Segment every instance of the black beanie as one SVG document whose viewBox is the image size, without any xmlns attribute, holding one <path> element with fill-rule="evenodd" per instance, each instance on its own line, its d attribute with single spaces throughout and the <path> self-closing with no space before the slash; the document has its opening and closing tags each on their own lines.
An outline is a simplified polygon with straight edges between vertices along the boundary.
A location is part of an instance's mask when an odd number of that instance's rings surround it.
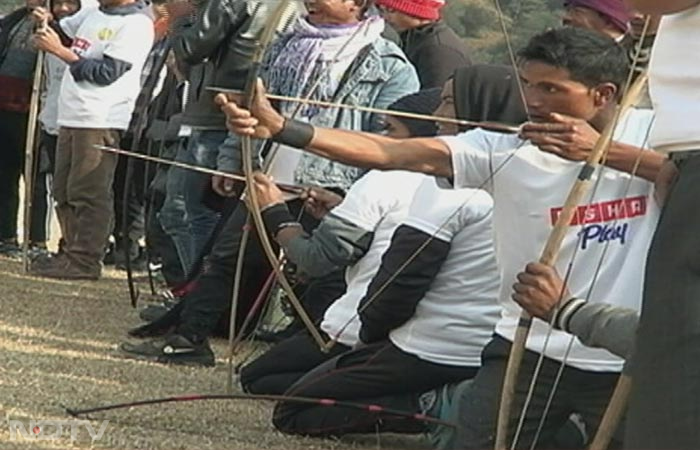
<svg viewBox="0 0 700 450">
<path fill-rule="evenodd" d="M 396 111 L 407 112 L 419 114 L 432 115 L 440 104 L 441 100 L 441 87 L 436 87 L 422 90 L 403 97 L 393 103 L 388 109 Z M 394 117 L 409 129 L 412 137 L 425 137 L 437 135 L 437 126 L 435 121 L 430 120 L 414 119 L 402 117 Z"/>
</svg>

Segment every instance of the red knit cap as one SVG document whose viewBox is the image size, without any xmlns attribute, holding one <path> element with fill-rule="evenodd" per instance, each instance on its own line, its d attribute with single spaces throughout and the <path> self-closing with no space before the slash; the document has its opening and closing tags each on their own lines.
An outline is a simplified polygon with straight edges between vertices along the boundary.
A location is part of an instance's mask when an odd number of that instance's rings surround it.
<svg viewBox="0 0 700 450">
<path fill-rule="evenodd" d="M 436 20 L 440 18 L 440 10 L 445 4 L 445 0 L 376 0 L 376 4 L 381 7 L 392 9 L 420 19 Z"/>
</svg>

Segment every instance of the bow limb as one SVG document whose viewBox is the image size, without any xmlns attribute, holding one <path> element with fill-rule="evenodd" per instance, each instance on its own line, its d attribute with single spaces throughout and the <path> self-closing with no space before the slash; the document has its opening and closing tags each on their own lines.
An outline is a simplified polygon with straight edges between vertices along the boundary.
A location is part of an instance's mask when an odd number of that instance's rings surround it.
<svg viewBox="0 0 700 450">
<path fill-rule="evenodd" d="M 290 302 L 315 341 L 322 349 L 325 348 L 325 341 L 309 316 L 304 309 L 289 283 L 280 266 L 264 226 L 264 221 L 262 217 L 255 189 L 250 188 L 254 184 L 253 175 L 252 161 L 250 157 L 252 145 L 249 138 L 242 138 L 241 142 L 244 166 L 244 170 L 249 188 L 246 192 L 247 192 L 249 207 L 249 212 L 257 229 L 258 237 L 274 272 L 280 284 L 287 294 Z"/>
<path fill-rule="evenodd" d="M 581 170 L 567 198 L 564 206 L 540 256 L 539 262 L 551 266 L 556 262 L 561 245 L 579 205 L 588 191 L 591 180 L 596 168 L 600 163 L 610 145 L 616 127 L 621 116 L 636 103 L 646 82 L 645 72 L 631 85 L 616 108 L 614 119 L 607 124 Z M 532 318 L 527 312 L 523 311 L 518 324 L 509 356 L 504 379 L 499 410 L 495 450 L 503 450 L 507 449 L 507 435 L 515 389 L 521 362 L 524 354 L 527 337 L 532 324 Z"/>
<path fill-rule="evenodd" d="M 250 137 L 242 136 L 240 141 L 242 157 L 247 186 L 246 194 L 249 207 L 249 213 L 253 220 L 263 249 L 280 284 L 287 294 L 290 302 L 315 341 L 322 349 L 325 343 L 323 338 L 311 319 L 304 309 L 283 272 L 264 226 L 264 221 L 261 214 L 256 192 L 254 188 L 252 153 L 252 142 Z M 244 102 L 249 109 L 254 99 L 254 94 L 258 80 L 258 75 L 265 49 L 274 36 L 275 31 L 291 0 L 281 0 L 271 15 L 268 23 L 261 35 L 257 51 L 249 75 L 244 93 Z"/>
<path fill-rule="evenodd" d="M 250 202 L 239 245 L 234 274 L 229 321 L 228 363 L 229 373 L 227 380 L 227 392 L 233 393 L 234 365 L 234 354 L 237 341 L 245 329 L 236 330 L 236 319 L 241 289 L 244 260 L 248 242 L 250 238 L 251 218 L 255 208 L 259 214 L 259 206 Z M 249 108 L 252 103 L 256 85 L 265 51 L 272 40 L 275 31 L 290 0 L 281 0 L 271 15 L 257 42 L 257 46 L 248 75 L 243 93 L 244 101 Z M 245 179 L 247 188 L 244 193 L 248 195 L 254 191 L 252 183 L 252 143 L 250 137 L 240 137 L 240 146 Z M 264 240 L 267 236 L 265 228 L 256 221 L 255 224 L 258 231 L 260 242 L 271 265 L 274 274 L 278 279 L 281 275 L 275 270 L 277 262 L 275 257 L 270 257 L 271 243 Z"/>
<path fill-rule="evenodd" d="M 393 409 L 374 404 L 366 404 L 330 398 L 316 398 L 297 396 L 257 394 L 193 394 L 187 395 L 142 400 L 81 409 L 64 407 L 66 413 L 73 417 L 77 417 L 98 412 L 160 404 L 210 400 L 260 400 L 278 402 L 289 402 L 307 404 L 325 407 L 343 407 L 365 411 L 370 414 L 382 414 L 410 419 L 418 421 L 456 428 L 456 424 L 438 419 L 424 414 Z"/>
<path fill-rule="evenodd" d="M 246 219 L 240 241 L 237 259 L 234 274 L 229 321 L 229 334 L 228 361 L 229 375 L 227 381 L 227 389 L 229 393 L 233 391 L 234 367 L 234 354 L 247 326 L 247 317 L 240 330 L 236 330 L 236 318 L 241 289 L 245 253 L 250 236 L 251 220 L 250 210 L 246 215 Z M 246 85 L 244 95 L 244 99 L 252 99 L 251 93 L 254 91 L 264 54 L 276 31 L 288 12 L 290 1 L 281 1 L 273 12 L 266 27 L 260 35 L 257 49 L 253 59 Z M 252 145 L 248 137 L 248 156 L 244 153 L 242 145 L 241 152 L 244 161 L 252 160 Z M 246 176 L 246 183 L 249 187 L 250 177 Z M 273 268 L 272 275 L 277 275 Z M 270 158 L 275 157 L 273 152 Z M 253 313 L 249 311 L 249 316 Z"/>
<path fill-rule="evenodd" d="M 239 256 L 236 267 L 234 279 L 234 288 L 232 299 L 231 323 L 234 324 L 230 329 L 229 354 L 229 365 L 232 376 L 233 368 L 232 359 L 235 346 L 235 341 L 239 340 L 240 336 L 235 336 L 234 307 L 237 305 L 240 289 L 243 258 Z M 279 100 L 292 101 L 297 101 L 297 105 L 289 118 L 294 119 L 304 105 L 309 104 L 318 104 L 322 103 L 327 105 L 331 102 L 322 102 L 310 100 L 319 87 L 323 78 L 320 75 L 309 88 L 303 98 L 296 98 L 277 96 Z M 366 23 L 364 23 L 356 29 L 337 51 L 333 59 L 334 64 L 355 37 L 366 28 Z M 267 155 L 264 170 L 266 173 L 277 154 L 279 149 L 279 145 L 272 147 Z M 250 224 L 250 213 L 246 220 L 246 228 L 241 240 L 241 248 L 248 239 Z M 322 351 L 329 351 L 333 344 L 332 339 L 329 343 L 321 346 Z M 231 91 L 231 90 L 213 87 L 209 89 L 222 92 Z M 295 301 L 290 297 L 290 303 Z M 340 105 L 340 107 L 347 107 L 347 105 Z M 331 65 L 325 70 L 330 70 Z M 238 334 L 240 335 L 243 330 L 240 330 Z M 278 267 L 282 266 L 278 262 Z M 300 303 L 298 307 L 303 307 Z M 282 253 L 279 259 L 284 255 Z M 309 316 L 307 315 L 304 310 L 304 315 Z"/>
<path fill-rule="evenodd" d="M 127 162 L 124 180 L 124 186 L 122 194 L 122 219 L 120 224 L 115 224 L 115 230 L 121 227 L 123 244 L 123 253 L 130 299 L 132 308 L 137 308 L 140 292 L 134 280 L 131 260 L 128 230 L 128 204 L 132 186 L 132 181 L 134 170 L 134 162 L 132 157 Z M 133 139 L 131 143 L 131 150 L 135 153 L 139 151 L 144 135 L 148 119 L 148 110 L 151 102 L 146 101 L 143 106 L 142 110 L 134 112 L 134 116 Z M 170 44 L 167 43 L 160 58 L 155 63 L 151 73 L 158 77 L 164 66 L 170 49 Z M 151 98 L 155 89 L 157 83 L 154 82 L 149 85 L 145 86 L 143 92 L 140 93 L 140 97 Z M 166 98 L 162 96 L 155 106 L 159 110 Z M 143 177 L 148 177 L 146 172 Z"/>
<path fill-rule="evenodd" d="M 45 55 L 44 51 L 38 51 L 36 56 L 35 69 L 31 95 L 30 106 L 28 117 L 25 148 L 24 173 L 25 195 L 23 209 L 23 227 L 22 260 L 24 273 L 28 273 L 30 264 L 29 257 L 29 249 L 32 203 L 33 199 L 36 169 L 38 165 L 35 160 L 35 147 L 37 132 L 37 125 L 41 93 L 41 87 L 43 78 Z"/>
<path fill-rule="evenodd" d="M 517 75 L 518 72 L 516 58 L 508 31 L 504 13 L 500 4 L 500 0 L 494 0 L 494 4 L 499 20 L 499 24 L 501 28 L 508 53 L 509 62 Z M 516 83 L 518 87 L 518 91 L 527 116 L 530 117 L 530 113 L 525 98 L 524 89 L 520 77 L 516 75 Z M 520 5 L 522 7 L 522 1 Z"/>
</svg>

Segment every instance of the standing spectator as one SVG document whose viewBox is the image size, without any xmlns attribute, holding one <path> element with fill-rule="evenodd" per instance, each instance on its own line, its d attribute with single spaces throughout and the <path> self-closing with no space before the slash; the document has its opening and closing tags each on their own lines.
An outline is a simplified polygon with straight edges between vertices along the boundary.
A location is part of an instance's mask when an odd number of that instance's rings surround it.
<svg viewBox="0 0 700 450">
<path fill-rule="evenodd" d="M 197 2 L 196 20 L 189 27 L 184 21 L 178 21 L 172 35 L 172 48 L 180 66 L 190 66 L 186 71 L 189 83 L 188 95 L 182 120 L 183 134 L 189 136 L 178 149 L 176 161 L 212 169 L 216 167 L 219 150 L 227 135 L 223 115 L 213 101 L 214 93 L 206 89 L 210 87 L 242 88 L 255 48 L 255 42 L 266 21 L 266 16 L 274 7 L 274 3 L 232 0 L 211 0 L 206 2 Z M 168 172 L 168 193 L 160 215 L 162 226 L 174 239 L 185 272 L 189 272 L 195 266 L 197 258 L 204 250 L 220 215 L 202 202 L 204 191 L 210 187 L 210 176 L 199 172 L 172 168 Z M 290 2 L 288 11 L 293 17 L 297 13 L 298 3 Z M 288 20 L 280 23 L 280 30 L 288 26 Z"/>
<path fill-rule="evenodd" d="M 327 0 L 308 3 L 308 16 L 294 20 L 292 30 L 282 35 L 270 48 L 262 65 L 264 69 L 262 74 L 276 94 L 291 96 L 306 95 L 317 82 L 318 86 L 311 99 L 383 108 L 418 88 L 418 80 L 414 69 L 397 46 L 381 37 L 385 22 L 379 17 L 365 15 L 367 3 L 363 1 Z M 242 233 L 248 211 L 244 202 L 240 202 L 225 224 L 207 259 L 207 270 L 202 272 L 195 287 L 182 299 L 182 308 L 173 311 L 175 332 L 164 339 L 157 339 L 137 345 L 125 344 L 121 349 L 132 356 L 168 363 L 214 365 L 214 357 L 207 340 L 230 301 L 232 281 Z M 333 162 L 324 158 L 306 154 L 286 145 L 279 148 L 269 172 L 277 182 L 298 185 L 313 185 L 343 192 L 364 173 L 362 169 Z M 324 108 L 304 106 L 297 116 L 311 123 L 334 124 L 340 128 L 379 132 L 381 124 L 377 115 L 352 109 Z M 247 246 L 242 281 L 243 290 L 260 291 L 270 267 L 254 232 Z M 231 173 L 242 172 L 242 160 L 237 136 L 231 135 L 219 153 L 218 168 Z M 226 195 L 227 178 L 215 177 L 212 182 L 215 189 Z M 249 308 L 253 296 L 241 295 L 238 308 Z M 292 198 L 287 202 L 292 212 L 299 213 L 301 200 Z M 297 105 L 291 102 L 281 102 L 280 107 L 291 115 Z M 319 223 L 304 216 L 304 221 L 315 228 Z M 255 148 L 256 157 L 264 149 L 261 141 Z M 243 320 L 240 313 L 236 320 Z"/>
<path fill-rule="evenodd" d="M 457 68 L 470 65 L 469 51 L 464 41 L 440 18 L 440 10 L 445 4 L 444 0 L 377 0 L 377 4 L 385 20 L 399 33 L 402 48 L 409 60 L 416 68 L 422 89 L 441 87 Z"/>
<path fill-rule="evenodd" d="M 33 24 L 30 18 L 31 9 L 44 5 L 44 0 L 26 0 L 25 6 L 16 10 L 0 20 L 0 141 L 3 147 L 0 151 L 0 255 L 17 257 L 20 253 L 17 237 L 17 219 L 19 204 L 19 181 L 23 168 L 29 106 L 31 99 L 32 83 L 37 53 L 31 42 Z"/>
<path fill-rule="evenodd" d="M 46 242 L 49 238 L 49 230 L 53 200 L 53 193 L 51 189 L 51 183 L 55 162 L 56 149 L 58 136 L 58 100 L 63 76 L 67 65 L 63 60 L 52 54 L 48 54 L 45 59 L 44 70 L 44 77 L 45 88 L 42 94 L 42 107 L 39 117 L 41 127 L 37 176 L 33 185 L 33 199 L 32 203 L 30 237 L 30 254 L 34 257 L 46 253 Z M 53 0 L 51 4 L 51 13 L 57 21 L 74 14 L 82 7 L 97 7 L 97 1 L 91 0 L 57 0 Z"/>
<path fill-rule="evenodd" d="M 102 260 L 112 220 L 112 181 L 117 160 L 116 156 L 95 150 L 94 145 L 118 146 L 121 133 L 127 128 L 140 86 L 141 70 L 154 38 L 153 25 L 147 4 L 136 0 L 99 0 L 100 8 L 84 10 L 55 24 L 56 30 L 51 27 L 38 31 L 35 37 L 37 47 L 60 58 L 70 65 L 62 80 L 58 114 L 59 135 L 54 176 L 56 208 L 64 241 L 64 251 L 54 258 L 40 259 L 33 264 L 32 271 L 36 275 L 54 278 L 79 279 L 97 279 L 101 276 Z M 37 9 L 34 14 L 35 19 L 46 20 L 50 15 L 45 9 Z M 63 45 L 59 32 L 72 41 L 70 48 Z"/>
<path fill-rule="evenodd" d="M 119 156 L 113 184 L 114 200 L 114 228 L 113 233 L 115 244 L 110 248 L 112 258 L 105 257 L 105 265 L 113 261 L 116 269 L 126 269 L 127 252 L 131 263 L 131 267 L 142 271 L 146 269 L 146 255 L 139 243 L 145 236 L 145 172 L 147 165 L 141 160 Z M 141 90 L 137 98 L 129 126 L 122 139 L 121 147 L 137 152 L 148 152 L 147 148 L 152 148 L 145 135 L 145 131 L 149 124 L 149 109 L 155 106 L 155 98 L 162 86 L 167 70 L 165 62 L 170 50 L 170 43 L 168 32 L 169 22 L 189 13 L 187 8 L 169 8 L 165 0 L 151 0 L 151 6 L 154 16 L 155 42 L 150 51 L 142 70 L 141 79 Z M 128 164 L 132 165 L 131 173 L 127 181 Z M 128 197 L 125 204 L 124 194 L 128 189 Z M 180 2 L 188 6 L 188 2 Z"/>
</svg>

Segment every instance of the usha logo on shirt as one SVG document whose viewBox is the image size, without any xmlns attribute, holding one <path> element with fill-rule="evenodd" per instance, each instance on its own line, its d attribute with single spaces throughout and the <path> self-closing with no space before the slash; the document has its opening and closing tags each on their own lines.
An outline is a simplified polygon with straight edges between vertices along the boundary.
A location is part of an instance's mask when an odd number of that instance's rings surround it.
<svg viewBox="0 0 700 450">
<path fill-rule="evenodd" d="M 585 225 L 579 233 L 582 251 L 586 249 L 591 242 L 603 243 L 617 240 L 623 245 L 626 241 L 629 228 L 629 223 L 613 224 L 608 224 L 604 222 L 618 221 L 624 219 L 629 219 L 645 215 L 647 211 L 647 196 L 638 196 L 629 198 L 606 201 L 578 207 L 571 221 L 570 226 Z M 563 208 L 559 207 L 550 209 L 551 224 L 555 224 Z"/>
</svg>

